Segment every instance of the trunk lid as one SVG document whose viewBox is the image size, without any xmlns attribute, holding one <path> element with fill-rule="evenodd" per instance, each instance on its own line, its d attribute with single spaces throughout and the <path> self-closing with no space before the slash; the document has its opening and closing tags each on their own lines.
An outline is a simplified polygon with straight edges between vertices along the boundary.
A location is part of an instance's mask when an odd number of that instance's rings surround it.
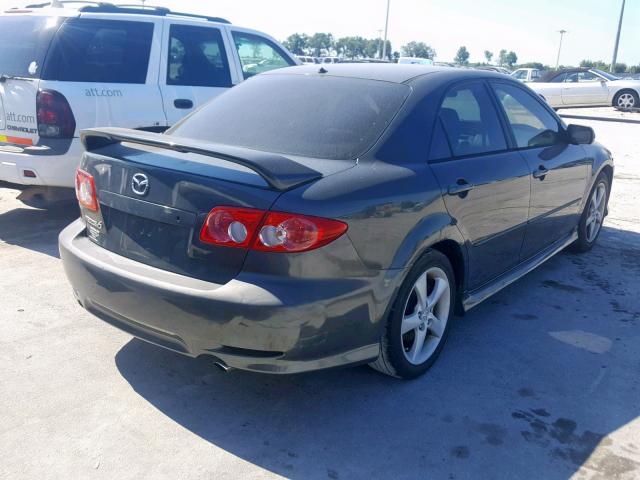
<svg viewBox="0 0 640 480">
<path fill-rule="evenodd" d="M 81 135 L 87 149 L 81 167 L 94 177 L 100 208 L 97 213 L 83 209 L 89 238 L 106 249 L 135 260 L 161 269 L 223 285 L 236 276 L 242 268 L 247 251 L 243 249 L 205 244 L 199 240 L 199 233 L 208 213 L 216 206 L 234 206 L 268 210 L 284 190 L 322 177 L 322 173 L 313 170 L 289 158 L 231 147 L 212 146 L 164 135 L 121 129 L 104 129 L 87 130 Z"/>
</svg>

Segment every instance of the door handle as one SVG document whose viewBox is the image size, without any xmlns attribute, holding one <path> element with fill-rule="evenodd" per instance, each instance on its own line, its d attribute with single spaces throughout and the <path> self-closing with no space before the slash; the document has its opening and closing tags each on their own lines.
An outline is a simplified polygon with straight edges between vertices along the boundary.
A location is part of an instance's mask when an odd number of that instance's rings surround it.
<svg viewBox="0 0 640 480">
<path fill-rule="evenodd" d="M 456 184 L 449 186 L 447 191 L 449 195 L 458 195 L 464 197 L 466 193 L 474 188 L 474 185 L 468 182 L 464 179 L 458 179 Z"/>
<path fill-rule="evenodd" d="M 173 103 L 174 103 L 175 108 L 180 109 L 189 109 L 193 108 L 193 101 L 188 99 L 175 99 Z"/>
<path fill-rule="evenodd" d="M 541 165 L 533 173 L 533 177 L 539 179 L 543 180 L 545 177 L 549 172 L 549 170 L 545 167 Z"/>
</svg>

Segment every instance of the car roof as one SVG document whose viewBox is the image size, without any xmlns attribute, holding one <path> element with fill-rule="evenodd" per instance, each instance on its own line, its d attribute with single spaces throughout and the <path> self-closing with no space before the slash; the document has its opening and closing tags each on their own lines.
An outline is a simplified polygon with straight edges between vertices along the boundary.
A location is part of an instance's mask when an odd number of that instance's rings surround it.
<svg viewBox="0 0 640 480">
<path fill-rule="evenodd" d="M 339 77 L 375 80 L 396 83 L 406 83 L 421 76 L 437 74 L 433 77 L 441 77 L 445 80 L 471 78 L 505 78 L 499 73 L 485 70 L 459 69 L 429 65 L 382 63 L 339 63 L 328 65 L 306 65 L 283 68 L 262 73 L 261 75 L 284 75 L 288 74 L 307 75 L 321 75 Z"/>
<path fill-rule="evenodd" d="M 54 6 L 54 2 L 48 2 L 32 4 L 21 8 L 13 8 L 5 10 L 0 13 L 6 15 L 27 14 L 49 16 L 58 16 L 67 17 L 85 13 L 104 14 L 112 14 L 118 18 L 127 19 L 128 17 L 135 21 L 135 16 L 145 16 L 179 18 L 191 20 L 227 24 L 232 23 L 223 18 L 189 13 L 176 12 L 164 7 L 148 6 L 125 4 L 118 5 L 106 2 L 63 0 L 58 0 Z"/>
</svg>

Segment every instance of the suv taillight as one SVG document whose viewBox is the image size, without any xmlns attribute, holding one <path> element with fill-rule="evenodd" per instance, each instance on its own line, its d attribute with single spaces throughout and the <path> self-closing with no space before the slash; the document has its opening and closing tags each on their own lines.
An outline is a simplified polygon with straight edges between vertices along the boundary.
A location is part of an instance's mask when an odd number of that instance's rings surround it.
<svg viewBox="0 0 640 480">
<path fill-rule="evenodd" d="M 65 97 L 57 91 L 44 89 L 38 91 L 36 102 L 38 127 L 38 132 L 41 137 L 52 138 L 73 138 L 76 127 L 75 119 L 69 104 Z"/>
<path fill-rule="evenodd" d="M 278 212 L 270 212 L 256 209 L 229 207 L 216 207 L 208 215 L 200 232 L 200 240 L 205 243 L 216 245 L 250 249 L 268 252 L 302 252 L 312 250 L 325 245 L 335 240 L 347 231 L 348 226 L 343 222 L 336 220 L 290 213 Z"/>
<path fill-rule="evenodd" d="M 99 208 L 94 178 L 92 175 L 78 168 L 76 171 L 75 186 L 76 194 L 79 204 L 83 207 L 94 212 L 97 212 Z"/>
</svg>

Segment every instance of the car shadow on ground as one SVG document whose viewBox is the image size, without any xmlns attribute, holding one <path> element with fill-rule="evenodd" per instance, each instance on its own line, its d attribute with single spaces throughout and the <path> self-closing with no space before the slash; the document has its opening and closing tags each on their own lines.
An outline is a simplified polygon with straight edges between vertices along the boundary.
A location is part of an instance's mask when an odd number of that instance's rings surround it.
<svg viewBox="0 0 640 480">
<path fill-rule="evenodd" d="M 291 376 L 269 376 L 237 371 L 223 373 L 214 368 L 210 359 L 190 359 L 133 339 L 116 354 L 116 366 L 135 391 L 172 420 L 214 445 L 260 467 L 289 478 L 528 478 L 563 479 L 577 472 L 610 478 L 630 478 L 640 474 L 640 444 L 617 432 L 639 415 L 640 321 L 640 301 L 637 296 L 640 273 L 640 234 L 606 227 L 596 249 L 584 255 L 562 253 L 455 322 L 442 356 L 426 376 L 410 383 L 383 376 L 365 366 Z"/>
<path fill-rule="evenodd" d="M 8 211 L 0 213 L 0 242 L 15 245 L 55 257 L 59 257 L 57 242 L 58 235 L 63 228 L 79 217 L 79 210 L 75 200 L 58 204 L 47 209 L 36 209 L 28 207 L 18 207 Z"/>
</svg>

